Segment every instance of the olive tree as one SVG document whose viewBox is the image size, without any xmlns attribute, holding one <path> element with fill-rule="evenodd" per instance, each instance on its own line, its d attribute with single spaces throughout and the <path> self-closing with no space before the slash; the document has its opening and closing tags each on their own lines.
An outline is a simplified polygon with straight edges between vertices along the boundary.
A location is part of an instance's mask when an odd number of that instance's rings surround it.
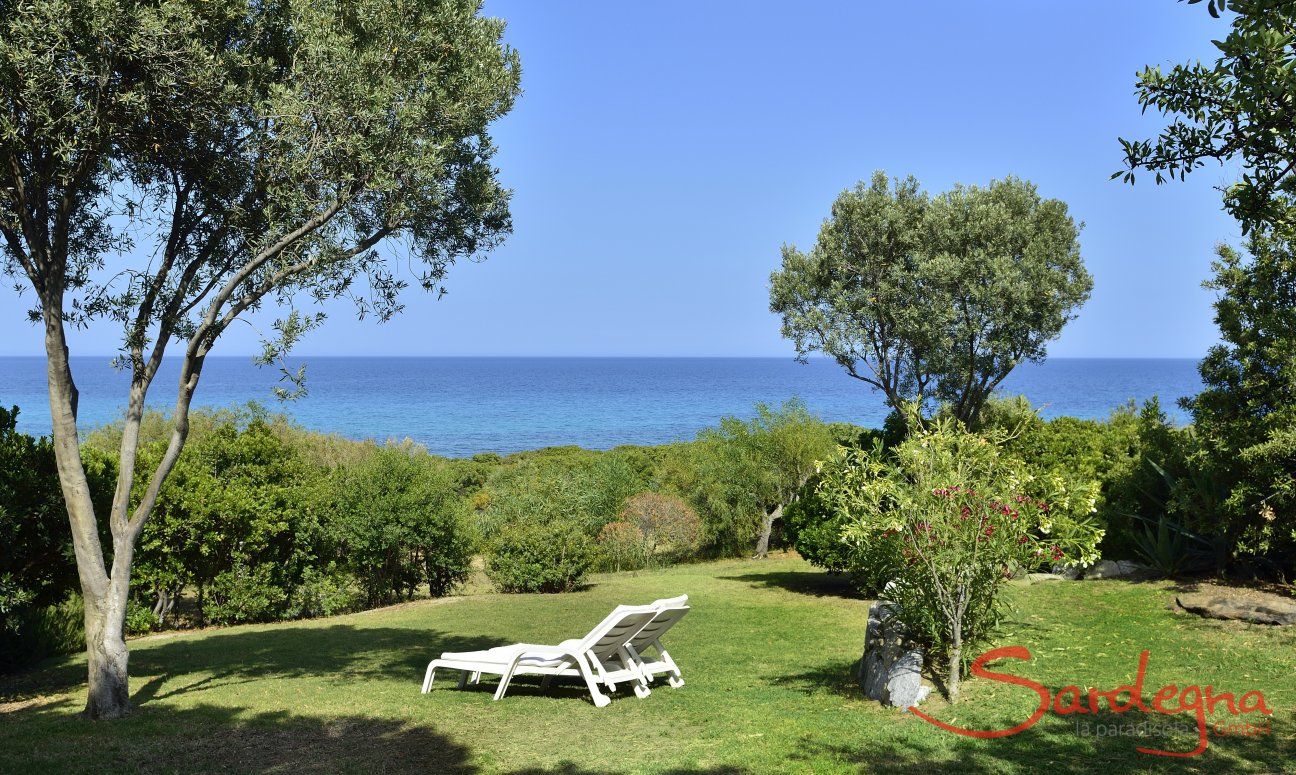
<svg viewBox="0 0 1296 775">
<path fill-rule="evenodd" d="M 323 316 L 298 312 L 295 305 L 343 297 L 382 320 L 400 311 L 405 266 L 422 287 L 436 291 L 453 261 L 491 248 L 509 231 L 508 196 L 495 179 L 488 125 L 510 109 L 519 87 L 517 55 L 501 42 L 503 22 L 482 17 L 478 0 L 365 0 L 271 5 L 238 0 L 33 0 L 0 3 L 0 223 L 4 269 L 33 293 L 29 317 L 40 326 L 46 352 L 53 441 L 85 605 L 89 689 L 86 716 L 105 719 L 128 713 L 127 656 L 123 630 L 134 547 L 186 442 L 191 402 L 212 348 L 232 323 L 269 304 L 287 307 L 266 342 L 266 360 L 282 354 Z M 68 328 L 113 321 L 124 329 L 119 362 L 130 375 L 115 494 L 107 513 L 95 511 L 78 445 L 77 389 L 69 359 Z M 178 392 L 165 451 L 137 473 L 140 426 L 149 389 L 167 352 L 180 355 Z M 100 521 L 107 522 L 110 547 L 100 544 Z M 399 240 L 399 257 L 379 246 Z"/>
<path fill-rule="evenodd" d="M 1087 299 L 1093 283 L 1081 260 L 1077 226 L 1063 201 L 1042 198 L 1032 184 L 1010 176 L 983 187 L 961 185 L 934 198 L 924 193 L 913 178 L 891 181 L 880 171 L 871 180 L 839 195 L 810 252 L 784 245 L 782 267 L 771 275 L 771 310 L 782 316 L 783 334 L 794 342 L 800 360 L 817 351 L 834 359 L 848 374 L 882 392 L 900 418 L 910 418 L 912 404 L 922 409 L 936 399 L 950 405 L 956 419 L 972 425 L 988 397 L 1020 362 L 1043 359 L 1047 347 Z"/>
</svg>

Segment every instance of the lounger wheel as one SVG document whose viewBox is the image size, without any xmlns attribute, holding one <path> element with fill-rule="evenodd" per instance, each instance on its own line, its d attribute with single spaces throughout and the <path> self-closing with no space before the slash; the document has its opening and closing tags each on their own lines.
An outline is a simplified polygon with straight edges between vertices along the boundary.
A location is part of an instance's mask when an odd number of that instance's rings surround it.
<svg viewBox="0 0 1296 775">
<path fill-rule="evenodd" d="M 685 682 L 682 678 L 673 676 L 668 679 L 668 684 L 673 688 L 679 688 L 683 687 Z"/>
</svg>

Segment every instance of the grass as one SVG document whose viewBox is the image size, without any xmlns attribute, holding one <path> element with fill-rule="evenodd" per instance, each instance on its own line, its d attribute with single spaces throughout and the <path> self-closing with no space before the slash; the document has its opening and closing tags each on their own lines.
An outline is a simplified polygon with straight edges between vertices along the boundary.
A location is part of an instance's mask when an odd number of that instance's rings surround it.
<svg viewBox="0 0 1296 775">
<path fill-rule="evenodd" d="M 1069 684 L 1107 689 L 1132 681 L 1141 649 L 1153 652 L 1145 686 L 1149 696 L 1165 683 L 1213 685 L 1223 690 L 1261 689 L 1274 711 L 1271 734 L 1255 737 L 1214 737 L 1202 757 L 1174 761 L 1135 752 L 1144 739 L 1078 735 L 1073 721 L 1050 713 L 1028 731 L 1004 739 L 974 740 L 936 729 L 919 719 L 864 699 L 850 678 L 863 641 L 867 607 L 839 581 L 790 556 L 760 561 L 727 561 L 597 577 L 587 590 L 563 596 L 485 594 L 417 603 L 323 620 L 156 636 L 132 642 L 131 668 L 136 714 L 121 722 L 91 723 L 80 720 L 85 663 L 75 658 L 49 663 L 0 686 L 0 771 L 290 772 L 585 773 L 620 772 L 971 772 L 1282 771 L 1295 758 L 1296 629 L 1211 621 L 1172 611 L 1170 583 L 1056 582 L 1010 589 L 1016 609 L 996 645 L 1026 645 L 1034 656 L 1030 663 L 1006 662 L 1000 668 L 1057 688 Z M 449 675 L 424 696 L 418 690 L 425 662 L 440 651 L 475 649 L 519 640 L 553 642 L 582 633 L 616 603 L 632 603 L 687 592 L 695 609 L 672 633 L 669 644 L 688 683 L 677 691 L 663 685 L 643 701 L 621 691 L 610 707 L 596 710 L 580 686 L 559 686 L 543 694 L 535 681 L 520 679 L 503 702 L 491 702 L 492 681 L 460 692 Z M 965 684 L 963 702 L 952 708 L 936 697 L 923 707 L 940 719 L 976 728 L 1007 728 L 1029 716 L 1039 699 L 1029 690 L 976 678 Z M 1141 718 L 1135 713 L 1117 718 L 1105 713 L 1098 721 L 1191 723 L 1185 716 Z M 1191 749 L 1191 736 L 1150 743 Z"/>
</svg>

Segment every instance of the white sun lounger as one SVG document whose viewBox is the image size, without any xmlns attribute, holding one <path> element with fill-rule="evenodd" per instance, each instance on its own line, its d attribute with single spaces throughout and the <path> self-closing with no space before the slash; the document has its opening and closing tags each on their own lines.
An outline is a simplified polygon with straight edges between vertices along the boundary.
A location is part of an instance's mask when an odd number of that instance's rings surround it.
<svg viewBox="0 0 1296 775">
<path fill-rule="evenodd" d="M 647 683 L 634 658 L 624 649 L 630 638 L 654 619 L 656 612 L 651 606 L 621 607 L 617 608 L 584 638 L 565 641 L 557 646 L 525 643 L 472 652 L 448 652 L 429 663 L 423 685 L 424 694 L 430 690 L 437 668 L 461 670 L 460 687 L 465 686 L 470 674 L 476 683 L 482 673 L 499 674 L 501 678 L 493 699 L 501 700 L 513 675 L 567 676 L 584 678 L 596 707 L 605 707 L 611 700 L 599 690 L 599 683 L 614 691 L 618 682 L 634 682 L 636 695 L 647 696 Z"/>
<path fill-rule="evenodd" d="M 660 643 L 660 637 L 689 610 L 684 604 L 688 596 L 676 598 L 659 600 L 647 606 L 619 606 L 584 638 L 569 640 L 555 646 L 522 643 L 474 652 L 446 652 L 428 665 L 422 692 L 430 691 L 437 667 L 461 670 L 460 689 L 470 680 L 478 682 L 482 673 L 499 674 L 501 678 L 493 699 L 501 700 L 513 675 L 542 675 L 546 685 L 553 676 L 582 677 L 596 706 L 605 707 L 611 700 L 599 690 L 600 683 L 615 692 L 617 682 L 632 682 L 637 697 L 649 696 L 648 684 L 655 672 L 670 672 L 670 684 L 675 687 L 684 685 L 678 668 Z M 659 656 L 646 661 L 642 655 L 646 648 L 653 648 Z"/>
<path fill-rule="evenodd" d="M 661 637 L 685 616 L 690 609 L 687 605 L 687 595 L 676 598 L 654 601 L 653 607 L 657 609 L 657 614 L 654 619 L 633 636 L 626 645 L 626 650 L 636 662 L 646 681 L 651 682 L 657 673 L 669 673 L 668 682 L 673 688 L 681 688 L 684 684 L 680 670 L 661 642 Z M 653 659 L 644 655 L 649 648 L 655 651 L 657 656 Z"/>
</svg>

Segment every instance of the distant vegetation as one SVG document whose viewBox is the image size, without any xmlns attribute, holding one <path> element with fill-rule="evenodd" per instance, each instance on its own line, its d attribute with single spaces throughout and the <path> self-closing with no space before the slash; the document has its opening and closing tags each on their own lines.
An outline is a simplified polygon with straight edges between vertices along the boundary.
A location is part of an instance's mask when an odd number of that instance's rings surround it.
<svg viewBox="0 0 1296 775">
<path fill-rule="evenodd" d="M 562 446 L 504 456 L 487 453 L 468 459 L 439 458 L 413 442 L 361 442 L 309 431 L 259 407 L 193 413 L 190 441 L 159 496 L 156 511 L 140 538 L 127 621 L 129 631 L 315 617 L 452 592 L 467 579 L 478 556 L 488 577 L 501 591 L 560 592 L 578 588 L 594 569 L 635 569 L 709 557 L 751 554 L 779 536 L 777 518 L 819 462 L 832 456 L 838 441 L 855 437 L 861 429 L 823 424 L 796 401 L 779 408 L 759 406 L 750 422 L 730 417 L 692 442 L 597 451 Z M 4 413 L 0 427 L 0 531 L 14 550 L 0 562 L 0 609 L 8 666 L 48 653 L 80 648 L 79 601 L 67 602 L 77 589 L 69 531 L 49 443 L 16 433 L 11 415 Z M 91 431 L 83 445 L 97 498 L 111 498 L 121 423 Z M 165 449 L 171 422 L 161 414 L 147 414 L 141 423 L 140 466 L 147 469 Z"/>
</svg>

